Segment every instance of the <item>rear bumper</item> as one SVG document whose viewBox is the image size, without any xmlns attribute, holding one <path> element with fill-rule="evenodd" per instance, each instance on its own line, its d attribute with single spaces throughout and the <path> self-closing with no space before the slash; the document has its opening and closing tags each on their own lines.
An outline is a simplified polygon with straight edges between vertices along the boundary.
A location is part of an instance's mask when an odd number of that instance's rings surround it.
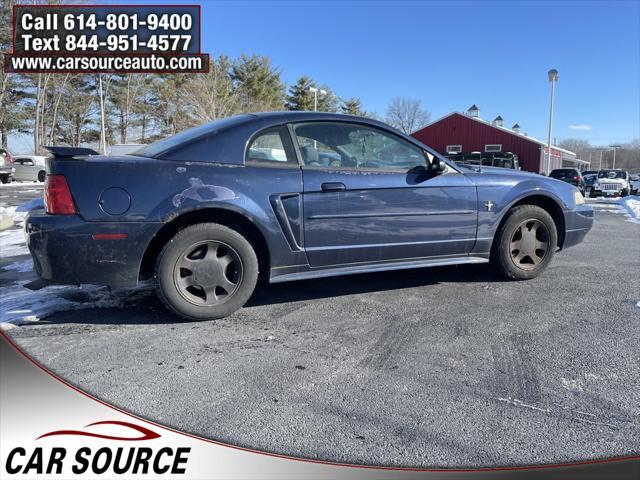
<svg viewBox="0 0 640 480">
<path fill-rule="evenodd" d="M 573 210 L 565 212 L 565 236 L 562 248 L 567 248 L 575 245 L 581 243 L 594 224 L 594 211 L 592 207 L 588 205 L 579 205 Z"/>
<path fill-rule="evenodd" d="M 89 284 L 119 286 L 133 286 L 137 284 L 141 260 L 149 242 L 162 224 L 156 223 L 135 223 L 125 222 L 119 223 L 85 222 L 80 216 L 49 215 L 40 210 L 30 212 L 26 220 L 25 227 L 28 247 L 33 258 L 35 270 L 42 279 L 56 284 Z M 94 234 L 121 234 L 127 237 L 116 239 L 94 239 Z"/>
</svg>

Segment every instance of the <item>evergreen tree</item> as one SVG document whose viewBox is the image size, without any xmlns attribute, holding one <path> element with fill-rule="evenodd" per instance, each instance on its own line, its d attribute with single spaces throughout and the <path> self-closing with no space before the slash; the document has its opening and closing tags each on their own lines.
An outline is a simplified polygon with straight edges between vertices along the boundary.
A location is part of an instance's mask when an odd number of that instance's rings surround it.
<svg viewBox="0 0 640 480">
<path fill-rule="evenodd" d="M 325 91 L 325 94 L 321 94 L 318 91 L 318 112 L 327 112 L 336 113 L 341 111 L 340 109 L 342 101 L 327 85 L 322 85 L 318 89 Z"/>
<path fill-rule="evenodd" d="M 362 108 L 361 101 L 359 98 L 349 98 L 342 103 L 341 109 L 342 113 L 352 115 L 359 116 L 363 116 L 365 112 Z"/>
<path fill-rule="evenodd" d="M 242 93 L 244 100 L 243 111 L 260 111 L 281 110 L 284 104 L 285 86 L 281 80 L 280 72 L 272 66 L 269 57 L 253 55 L 250 57 L 243 54 L 231 68 L 230 77 L 234 84 L 235 89 Z"/>
<path fill-rule="evenodd" d="M 315 87 L 316 85 L 314 80 L 306 76 L 301 76 L 296 82 L 296 83 L 289 88 L 289 92 L 287 99 L 286 106 L 288 110 L 297 111 L 314 111 L 314 96 L 308 91 L 310 87 Z"/>
</svg>

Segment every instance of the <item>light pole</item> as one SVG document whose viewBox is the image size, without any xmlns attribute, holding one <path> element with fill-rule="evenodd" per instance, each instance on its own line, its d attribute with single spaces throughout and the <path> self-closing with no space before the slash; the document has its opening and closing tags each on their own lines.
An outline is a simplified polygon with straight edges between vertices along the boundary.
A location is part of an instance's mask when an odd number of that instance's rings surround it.
<svg viewBox="0 0 640 480">
<path fill-rule="evenodd" d="M 316 87 L 312 86 L 308 87 L 307 91 L 314 94 L 314 111 L 317 112 L 318 98 L 318 92 L 321 96 L 325 96 L 328 92 L 325 90 L 316 88 Z"/>
<path fill-rule="evenodd" d="M 603 154 L 603 150 L 600 150 L 599 163 L 599 170 L 602 170 L 602 164 Z"/>
<path fill-rule="evenodd" d="M 326 90 L 315 88 L 317 87 L 309 86 L 307 90 L 309 92 L 314 94 L 314 112 L 317 112 L 318 98 L 318 93 L 323 96 L 327 94 Z M 314 149 L 317 149 L 317 142 L 318 141 L 314 140 Z"/>
<path fill-rule="evenodd" d="M 544 171 L 545 175 L 549 174 L 551 159 L 551 149 L 552 127 L 554 104 L 555 86 L 557 81 L 559 77 L 557 69 L 552 69 L 548 71 L 548 77 L 551 84 L 551 89 L 550 108 L 548 130 L 548 144 L 547 142 L 548 151 L 546 159 Z"/>
<path fill-rule="evenodd" d="M 610 145 L 609 147 L 613 149 L 613 162 L 612 169 L 615 169 L 616 154 L 616 150 L 621 147 L 619 146 L 621 145 Z"/>
</svg>

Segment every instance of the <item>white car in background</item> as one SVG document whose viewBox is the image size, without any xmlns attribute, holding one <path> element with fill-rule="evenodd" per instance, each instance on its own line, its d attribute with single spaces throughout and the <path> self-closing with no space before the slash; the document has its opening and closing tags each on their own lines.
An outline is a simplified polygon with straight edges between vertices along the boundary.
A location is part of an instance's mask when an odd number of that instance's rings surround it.
<svg viewBox="0 0 640 480">
<path fill-rule="evenodd" d="M 46 175 L 46 171 L 45 162 L 46 156 L 34 155 L 16 155 L 14 161 L 14 165 L 15 171 L 13 175 L 14 181 L 21 181 L 44 182 Z"/>
</svg>

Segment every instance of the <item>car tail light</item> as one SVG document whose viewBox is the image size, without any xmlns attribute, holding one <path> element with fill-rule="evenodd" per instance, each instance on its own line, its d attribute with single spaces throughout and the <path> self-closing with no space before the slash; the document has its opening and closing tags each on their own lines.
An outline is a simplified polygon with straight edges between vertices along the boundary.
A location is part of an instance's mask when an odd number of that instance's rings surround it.
<svg viewBox="0 0 640 480">
<path fill-rule="evenodd" d="M 44 195 L 45 208 L 47 213 L 51 214 L 70 215 L 77 214 L 75 206 L 68 184 L 64 175 L 47 175 L 45 182 Z"/>
<path fill-rule="evenodd" d="M 7 152 L 6 154 L 6 158 L 5 159 L 8 164 L 13 164 L 15 161 L 15 159 L 11 153 Z"/>
<path fill-rule="evenodd" d="M 574 180 L 578 180 L 581 178 L 579 176 L 575 176 L 574 179 Z"/>
</svg>

